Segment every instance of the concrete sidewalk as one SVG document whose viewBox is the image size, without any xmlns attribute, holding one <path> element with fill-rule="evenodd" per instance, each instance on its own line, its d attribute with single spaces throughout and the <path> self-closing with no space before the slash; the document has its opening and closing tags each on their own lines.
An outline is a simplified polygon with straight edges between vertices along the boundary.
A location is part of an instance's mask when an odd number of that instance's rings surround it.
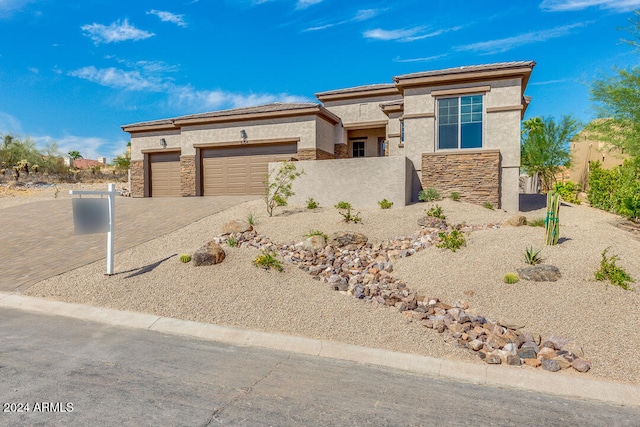
<svg viewBox="0 0 640 427">
<path fill-rule="evenodd" d="M 194 337 L 240 346 L 258 347 L 326 358 L 356 362 L 427 375 L 436 378 L 524 390 L 558 396 L 591 400 L 618 405 L 640 407 L 640 386 L 591 379 L 579 374 L 572 375 L 556 374 L 521 367 L 499 366 L 469 363 L 369 348 L 336 342 L 319 340 L 273 333 L 261 332 L 182 320 L 141 313 L 127 312 L 85 305 L 66 303 L 0 292 L 0 307 L 12 308 L 69 317 L 108 324 Z"/>
<path fill-rule="evenodd" d="M 0 291 L 23 291 L 35 283 L 96 261 L 106 258 L 106 233 L 86 235 L 74 235 L 72 210 L 70 198 L 41 201 L 0 209 Z M 218 197 L 136 198 L 117 197 L 116 202 L 115 242 L 113 247 L 117 253 L 178 229 L 205 217 L 240 203 L 256 198 L 256 196 L 222 196 Z"/>
</svg>

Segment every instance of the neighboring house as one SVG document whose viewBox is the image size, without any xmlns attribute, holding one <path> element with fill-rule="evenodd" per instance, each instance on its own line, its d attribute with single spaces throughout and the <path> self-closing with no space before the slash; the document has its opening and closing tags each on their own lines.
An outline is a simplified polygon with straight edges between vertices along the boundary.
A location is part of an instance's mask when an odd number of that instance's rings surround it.
<svg viewBox="0 0 640 427">
<path fill-rule="evenodd" d="M 125 125 L 122 129 L 131 134 L 131 192 L 133 196 L 189 196 L 235 194 L 263 194 L 268 163 L 285 159 L 297 159 L 306 170 L 295 193 L 312 195 L 330 186 L 338 199 L 341 191 L 353 190 L 355 197 L 375 202 L 385 196 L 384 191 L 394 192 L 387 198 L 403 204 L 416 199 L 421 188 L 436 187 L 446 196 L 452 191 L 460 192 L 462 200 L 481 204 L 487 201 L 506 210 L 518 211 L 518 181 L 520 161 L 520 123 L 530 100 L 524 93 L 535 62 L 521 61 L 461 67 L 403 75 L 393 78 L 393 83 L 370 85 L 316 93 L 320 103 L 281 103 L 205 113 Z M 387 181 L 395 184 L 386 188 Z"/>
<path fill-rule="evenodd" d="M 605 141 L 598 140 L 591 135 L 589 131 L 583 130 L 573 138 L 570 146 L 571 160 L 571 167 L 569 173 L 568 179 L 573 182 L 577 183 L 580 190 L 585 191 L 588 185 L 589 167 L 589 162 L 599 161 L 604 169 L 610 169 L 622 164 L 625 159 L 630 159 L 629 155 L 625 154 Z"/>
<path fill-rule="evenodd" d="M 101 167 L 107 164 L 105 157 L 102 157 L 97 160 L 86 159 L 82 158 L 73 159 L 69 157 L 65 157 L 64 160 L 65 165 L 71 167 L 78 169 L 88 169 L 94 167 Z"/>
</svg>

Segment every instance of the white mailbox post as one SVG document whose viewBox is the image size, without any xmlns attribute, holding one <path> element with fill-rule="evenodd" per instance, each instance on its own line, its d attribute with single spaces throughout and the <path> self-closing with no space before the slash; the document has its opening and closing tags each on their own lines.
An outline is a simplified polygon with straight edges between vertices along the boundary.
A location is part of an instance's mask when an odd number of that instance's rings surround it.
<svg viewBox="0 0 640 427">
<path fill-rule="evenodd" d="M 76 234 L 88 234 L 99 233 L 107 231 L 107 275 L 114 275 L 114 246 L 115 212 L 115 196 L 121 193 L 115 191 L 115 184 L 109 183 L 107 191 L 80 191 L 70 190 L 70 195 L 93 195 L 108 196 L 106 203 L 103 203 L 104 199 L 91 198 L 85 199 L 72 199 L 72 203 L 74 220 L 74 229 Z"/>
</svg>

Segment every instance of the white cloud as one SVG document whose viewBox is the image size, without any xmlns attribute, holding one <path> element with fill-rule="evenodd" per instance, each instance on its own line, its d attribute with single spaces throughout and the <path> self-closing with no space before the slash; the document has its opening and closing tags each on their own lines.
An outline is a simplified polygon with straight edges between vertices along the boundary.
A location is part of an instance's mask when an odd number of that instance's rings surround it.
<svg viewBox="0 0 640 427">
<path fill-rule="evenodd" d="M 640 7 L 640 0 L 543 0 L 540 6 L 541 9 L 552 12 L 581 10 L 586 8 L 598 6 L 601 9 L 611 9 L 620 11 L 620 12 L 632 10 Z"/>
<path fill-rule="evenodd" d="M 80 152 L 83 158 L 96 160 L 102 156 L 107 157 L 107 161 L 111 161 L 113 157 L 122 154 L 126 149 L 127 141 L 121 140 L 110 140 L 99 137 L 90 137 L 70 135 L 65 135 L 58 138 L 50 136 L 38 136 L 32 137 L 40 149 L 44 148 L 49 144 L 56 143 L 61 154 L 65 154 L 72 150 L 76 150 Z"/>
<path fill-rule="evenodd" d="M 321 3 L 324 0 L 298 0 L 296 5 L 296 9 L 305 9 L 313 5 Z"/>
<path fill-rule="evenodd" d="M 220 90 L 197 90 L 189 86 L 178 86 L 169 91 L 169 97 L 172 104 L 176 104 L 189 109 L 201 111 L 204 110 L 213 110 L 254 106 L 276 102 L 312 102 L 304 97 L 284 93 L 276 94 L 270 94 L 266 93 L 258 94 L 252 93 L 246 94 L 231 92 Z"/>
<path fill-rule="evenodd" d="M 392 62 L 403 63 L 426 62 L 428 62 L 436 60 L 447 56 L 447 54 L 439 54 L 441 55 L 437 55 L 426 57 L 415 58 L 401 59 L 397 56 Z"/>
<path fill-rule="evenodd" d="M 380 14 L 383 9 L 364 9 L 356 12 L 355 16 L 349 19 L 344 20 L 336 22 L 310 27 L 304 30 L 304 32 L 315 31 L 323 30 L 328 28 L 353 22 L 360 22 L 365 21 L 371 19 Z"/>
<path fill-rule="evenodd" d="M 540 86 L 556 84 L 560 83 L 564 83 L 571 80 L 565 79 L 559 79 L 555 80 L 551 80 L 539 82 L 529 82 L 529 85 L 532 86 Z"/>
<path fill-rule="evenodd" d="M 504 52 L 520 46 L 545 41 L 551 39 L 565 36 L 571 33 L 572 29 L 583 27 L 592 23 L 592 21 L 587 22 L 572 24 L 545 30 L 526 33 L 516 36 L 488 41 L 469 44 L 455 47 L 456 51 L 469 51 L 480 52 L 486 54 L 491 54 Z"/>
<path fill-rule="evenodd" d="M 12 16 L 16 11 L 18 11 L 27 5 L 27 4 L 32 2 L 34 0 L 0 0 L 0 18 L 8 18 Z"/>
<path fill-rule="evenodd" d="M 152 9 L 146 13 L 149 14 L 156 15 L 161 21 L 166 22 L 170 22 L 182 27 L 188 26 L 184 20 L 184 15 L 180 14 L 174 14 L 170 12 Z"/>
<path fill-rule="evenodd" d="M 91 38 L 96 45 L 103 43 L 121 42 L 123 41 L 132 40 L 136 41 L 149 38 L 155 35 L 155 34 L 139 29 L 130 24 L 126 18 L 123 22 L 117 21 L 107 26 L 95 23 L 82 26 L 81 29 L 86 33 L 85 35 Z"/>
<path fill-rule="evenodd" d="M 126 71 L 112 67 L 103 69 L 99 69 L 93 66 L 88 66 L 67 73 L 71 76 L 87 80 L 107 87 L 118 88 L 134 91 L 161 91 L 165 85 L 157 78 L 143 76 L 138 70 Z"/>
<path fill-rule="evenodd" d="M 0 112 L 0 134 L 20 134 L 22 131 L 22 127 L 20 121 L 8 113 Z"/>
<path fill-rule="evenodd" d="M 391 30 L 377 29 L 367 31 L 363 33 L 363 37 L 378 40 L 389 41 L 391 40 L 403 42 L 410 42 L 424 39 L 438 36 L 451 31 L 456 31 L 462 28 L 461 26 L 455 26 L 457 27 L 446 28 L 433 31 L 427 33 L 425 27 L 417 27 L 406 29 Z"/>
</svg>

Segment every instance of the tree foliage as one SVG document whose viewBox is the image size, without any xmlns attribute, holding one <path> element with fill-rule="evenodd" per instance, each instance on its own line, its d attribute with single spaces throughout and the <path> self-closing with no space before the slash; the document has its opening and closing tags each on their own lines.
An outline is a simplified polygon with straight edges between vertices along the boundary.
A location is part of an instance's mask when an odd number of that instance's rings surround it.
<svg viewBox="0 0 640 427">
<path fill-rule="evenodd" d="M 58 174 L 66 172 L 66 168 L 64 164 L 62 156 L 55 143 L 48 143 L 43 150 L 38 150 L 35 141 L 28 137 L 23 139 L 11 134 L 0 135 L 1 140 L 0 149 L 0 168 L 5 176 L 9 170 L 17 179 L 21 173 L 27 175 L 31 172 L 42 172 Z"/>
<path fill-rule="evenodd" d="M 609 170 L 603 169 L 599 162 L 591 162 L 590 167 L 588 197 L 589 203 L 593 207 L 616 213 L 623 216 L 636 221 L 640 220 L 640 157 L 637 157 L 632 160 L 627 160 L 621 165 Z"/>
<path fill-rule="evenodd" d="M 570 165 L 570 142 L 577 132 L 580 126 L 578 121 L 570 115 L 565 115 L 557 123 L 553 117 L 542 118 L 537 117 L 526 120 L 523 124 L 521 148 L 521 164 L 527 174 L 531 176 L 538 174 L 543 184 L 543 190 L 547 191 L 552 188 L 556 180 L 555 176 L 562 168 Z"/>
<path fill-rule="evenodd" d="M 297 171 L 295 164 L 289 161 L 283 161 L 278 169 L 271 171 L 267 177 L 265 198 L 266 208 L 269 215 L 271 217 L 273 213 L 273 209 L 277 206 L 287 206 L 287 198 L 295 194 L 292 189 L 293 181 L 298 177 L 304 173 L 304 171 Z"/>
<path fill-rule="evenodd" d="M 76 150 L 71 150 L 73 151 L 69 151 L 68 156 L 73 160 L 75 160 L 83 158 L 83 157 L 80 152 Z"/>
</svg>

